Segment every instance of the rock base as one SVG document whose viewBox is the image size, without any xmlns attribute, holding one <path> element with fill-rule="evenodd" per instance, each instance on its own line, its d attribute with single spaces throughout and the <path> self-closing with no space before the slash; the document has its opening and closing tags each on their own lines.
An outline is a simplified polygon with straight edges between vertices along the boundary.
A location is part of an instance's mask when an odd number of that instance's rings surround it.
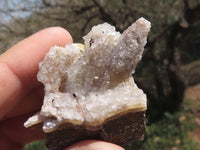
<svg viewBox="0 0 200 150">
<path fill-rule="evenodd" d="M 111 118 L 106 121 L 103 125 L 94 129 L 95 128 L 84 128 L 86 127 L 82 125 L 80 126 L 75 126 L 71 124 L 67 123 L 60 126 L 59 129 L 49 133 L 46 133 L 47 142 L 46 145 L 49 149 L 50 150 L 61 150 L 76 143 L 77 142 L 84 140 L 91 139 L 101 140 L 117 144 L 122 146 L 134 141 L 139 141 L 143 140 L 144 133 L 145 129 L 145 111 L 141 111 L 139 112 L 129 112 L 117 118 Z"/>
</svg>

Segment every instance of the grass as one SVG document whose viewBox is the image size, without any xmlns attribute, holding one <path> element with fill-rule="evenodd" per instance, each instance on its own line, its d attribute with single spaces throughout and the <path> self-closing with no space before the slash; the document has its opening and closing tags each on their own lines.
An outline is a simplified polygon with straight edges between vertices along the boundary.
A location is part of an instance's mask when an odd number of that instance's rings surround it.
<svg viewBox="0 0 200 150">
<path fill-rule="evenodd" d="M 189 109 L 183 107 L 177 112 L 175 114 L 165 113 L 163 119 L 155 123 L 154 123 L 147 127 L 145 135 L 145 138 L 143 142 L 133 143 L 130 144 L 125 147 L 128 150 L 196 150 L 200 145 L 199 143 L 195 142 L 191 135 L 190 134 L 197 126 L 194 120 L 195 116 Z M 192 106 L 192 102 L 188 102 L 188 99 L 186 104 L 190 103 Z"/>
<path fill-rule="evenodd" d="M 189 109 L 188 108 L 188 105 L 192 106 L 194 105 L 195 106 L 193 102 L 188 99 L 186 99 L 184 103 L 187 107 L 183 107 L 178 111 L 174 114 L 166 113 L 165 114 L 162 120 L 159 121 L 152 124 L 146 128 L 145 138 L 143 142 L 132 143 L 126 146 L 125 147 L 126 150 L 195 150 L 200 147 L 200 144 L 194 141 L 191 134 L 193 130 L 197 128 L 194 117 L 195 118 L 196 117 L 194 113 Z M 27 145 L 25 149 L 26 150 L 46 150 L 44 141 L 38 141 Z"/>
</svg>

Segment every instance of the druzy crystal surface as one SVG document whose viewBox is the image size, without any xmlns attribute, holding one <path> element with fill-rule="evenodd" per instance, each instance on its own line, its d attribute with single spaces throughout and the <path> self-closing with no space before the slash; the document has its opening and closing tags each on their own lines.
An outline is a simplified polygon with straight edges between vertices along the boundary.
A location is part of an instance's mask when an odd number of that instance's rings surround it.
<svg viewBox="0 0 200 150">
<path fill-rule="evenodd" d="M 93 27 L 91 31 L 87 35 L 83 37 L 84 41 L 84 45 L 80 44 L 68 44 L 64 47 L 55 46 L 51 48 L 44 58 L 39 64 L 39 71 L 37 75 L 38 80 L 44 84 L 45 88 L 45 95 L 43 105 L 40 112 L 35 115 L 25 122 L 25 126 L 29 127 L 43 122 L 43 128 L 44 132 L 50 132 L 57 129 L 56 128 L 60 125 L 67 122 L 76 125 L 84 125 L 89 128 L 95 128 L 106 122 L 110 118 L 125 114 L 126 112 L 133 111 L 146 111 L 146 96 L 141 89 L 140 90 L 134 82 L 132 75 L 135 71 L 136 64 L 141 60 L 144 47 L 147 41 L 147 36 L 150 29 L 150 22 L 149 22 L 143 18 L 140 18 L 121 34 L 114 29 L 116 28 L 107 23 L 104 23 Z"/>
</svg>

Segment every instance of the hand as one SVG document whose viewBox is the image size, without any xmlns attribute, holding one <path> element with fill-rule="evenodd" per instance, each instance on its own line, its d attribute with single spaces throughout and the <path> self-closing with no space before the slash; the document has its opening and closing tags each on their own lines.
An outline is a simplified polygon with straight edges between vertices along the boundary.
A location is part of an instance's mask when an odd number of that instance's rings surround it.
<svg viewBox="0 0 200 150">
<path fill-rule="evenodd" d="M 17 44 L 0 56 L 0 145 L 1 149 L 6 150 L 18 150 L 23 149 L 24 145 L 32 141 L 37 140 L 44 139 L 44 132 L 28 129 L 26 129 L 23 125 L 26 120 L 35 113 L 40 110 L 42 103 L 44 94 L 43 93 L 43 87 L 41 83 L 37 81 L 36 75 L 38 70 L 38 64 L 44 57 L 46 53 L 52 46 L 56 45 L 60 46 L 64 46 L 68 43 L 72 43 L 72 39 L 69 33 L 65 29 L 58 27 L 53 27 L 38 32 L 22 41 Z M 67 148 L 67 150 L 71 149 L 76 150 L 115 150 L 122 150 L 123 148 L 113 144 L 105 142 L 93 140 L 87 140 L 76 144 L 71 147 Z"/>
</svg>

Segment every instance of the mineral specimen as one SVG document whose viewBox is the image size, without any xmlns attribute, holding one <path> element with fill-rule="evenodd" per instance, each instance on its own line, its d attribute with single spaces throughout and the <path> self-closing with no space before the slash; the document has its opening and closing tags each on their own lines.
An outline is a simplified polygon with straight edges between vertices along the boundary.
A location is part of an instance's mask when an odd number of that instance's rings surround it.
<svg viewBox="0 0 200 150">
<path fill-rule="evenodd" d="M 30 118 L 24 123 L 25 127 L 35 126 L 38 124 L 43 124 L 43 130 L 46 134 L 47 138 L 47 146 L 51 149 L 61 149 L 72 144 L 77 141 L 90 138 L 103 140 L 122 145 L 133 140 L 141 140 L 145 129 L 144 118 L 146 107 L 146 95 L 137 86 L 134 82 L 132 75 L 135 71 L 136 64 L 141 60 L 148 33 L 150 30 L 150 22 L 141 17 L 121 34 L 115 31 L 115 28 L 107 23 L 104 23 L 93 27 L 91 31 L 84 37 L 84 45 L 80 44 L 68 44 L 64 47 L 55 46 L 50 49 L 43 60 L 39 64 L 38 80 L 44 84 L 45 88 L 45 95 L 43 105 L 40 112 Z"/>
</svg>

